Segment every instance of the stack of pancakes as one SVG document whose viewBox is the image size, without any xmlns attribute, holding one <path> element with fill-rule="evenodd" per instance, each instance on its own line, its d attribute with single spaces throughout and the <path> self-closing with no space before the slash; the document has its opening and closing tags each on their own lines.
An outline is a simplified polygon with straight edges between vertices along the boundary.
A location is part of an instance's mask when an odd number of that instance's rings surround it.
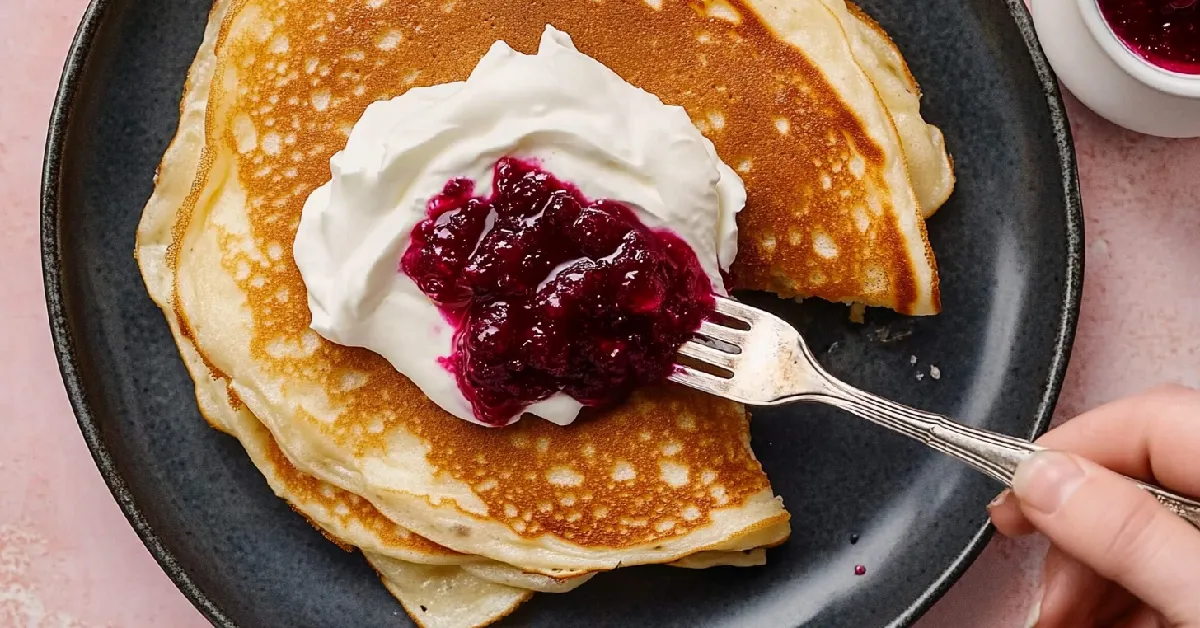
<svg viewBox="0 0 1200 628">
<path fill-rule="evenodd" d="M 670 385 L 641 390 L 619 407 L 587 413 L 567 428 L 528 418 L 509 428 L 488 429 L 451 417 L 375 353 L 331 344 L 310 330 L 306 292 L 290 250 L 307 194 L 330 178 L 329 162 L 366 106 L 416 86 L 462 80 L 496 39 L 531 53 L 546 23 L 568 32 L 579 49 L 668 103 L 682 105 L 747 184 L 748 202 L 739 219 L 741 252 L 732 272 L 737 287 L 886 307 L 908 314 L 933 314 L 940 308 L 936 269 L 923 220 L 948 197 L 954 180 L 940 132 L 920 119 L 918 88 L 893 44 L 874 23 L 842 0 L 805 0 L 687 3 L 677 0 L 565 0 L 512 4 L 505 0 L 217 0 L 185 89 L 178 132 L 166 153 L 139 229 L 136 253 L 150 294 L 163 310 L 196 386 L 199 407 L 212 425 L 238 439 L 276 493 L 342 547 L 360 549 L 415 620 L 425 626 L 479 626 L 504 616 L 535 592 L 564 593 L 598 571 L 661 562 L 689 568 L 763 564 L 764 549 L 787 540 L 789 518 L 750 449 L 747 412 L 741 405 Z"/>
</svg>

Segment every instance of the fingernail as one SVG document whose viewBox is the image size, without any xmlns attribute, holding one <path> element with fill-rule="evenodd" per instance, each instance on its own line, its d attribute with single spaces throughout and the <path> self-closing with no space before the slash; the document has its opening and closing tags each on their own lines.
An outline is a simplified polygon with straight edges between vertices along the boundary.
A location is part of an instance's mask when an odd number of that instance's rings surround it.
<svg viewBox="0 0 1200 628">
<path fill-rule="evenodd" d="M 1014 477 L 1012 489 L 1022 503 L 1045 514 L 1054 514 L 1082 484 L 1085 478 L 1085 473 L 1082 467 L 1068 454 L 1052 451 L 1042 451 L 1033 455 L 1019 466 Z"/>
<path fill-rule="evenodd" d="M 1041 612 L 1043 596 L 1043 592 L 1039 589 L 1034 600 L 1034 604 L 1031 608 L 1025 624 L 1023 628 L 1035 628 L 1039 621 Z"/>
<path fill-rule="evenodd" d="M 1001 492 L 987 505 L 987 509 L 991 510 L 1001 506 L 1007 501 L 1012 493 L 1011 489 L 1006 489 Z"/>
</svg>

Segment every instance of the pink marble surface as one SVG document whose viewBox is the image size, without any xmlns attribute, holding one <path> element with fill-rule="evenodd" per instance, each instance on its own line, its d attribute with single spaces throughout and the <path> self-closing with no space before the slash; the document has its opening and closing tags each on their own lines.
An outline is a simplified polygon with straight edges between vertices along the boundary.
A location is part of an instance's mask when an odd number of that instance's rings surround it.
<svg viewBox="0 0 1200 628">
<path fill-rule="evenodd" d="M 86 0 L 0 0 L 0 85 L 4 85 L 0 116 L 0 273 L 5 283 L 0 307 L 0 463 L 0 628 L 77 628 L 97 626 L 146 626 L 199 627 L 207 624 L 167 579 L 130 529 L 99 477 L 77 430 L 58 375 L 46 323 L 37 244 L 38 185 L 46 123 L 61 64 Z M 1070 113 L 1078 149 L 1087 225 L 1087 276 L 1077 344 L 1059 407 L 1059 418 L 1166 380 L 1200 387 L 1200 279 L 1200 182 L 1200 141 L 1170 141 L 1139 136 L 1117 129 L 1069 100 Z M 953 590 L 921 622 L 922 628 L 946 627 L 979 628 L 1021 627 L 1034 592 L 1043 544 L 1037 541 L 1011 542 L 997 539 Z"/>
</svg>

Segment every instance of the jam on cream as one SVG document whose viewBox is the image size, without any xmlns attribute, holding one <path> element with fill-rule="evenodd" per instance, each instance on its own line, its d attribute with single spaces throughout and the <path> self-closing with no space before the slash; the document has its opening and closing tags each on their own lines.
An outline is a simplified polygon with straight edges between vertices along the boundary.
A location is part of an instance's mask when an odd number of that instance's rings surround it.
<svg viewBox="0 0 1200 628">
<path fill-rule="evenodd" d="M 583 403 L 547 380 L 549 394 L 522 394 L 477 415 L 480 397 L 460 384 L 459 332 L 467 310 L 459 280 L 437 288 L 417 266 L 403 270 L 405 253 L 424 250 L 422 225 L 472 213 L 447 208 L 500 200 L 505 163 L 524 176 L 540 177 L 561 201 L 595 213 L 595 222 L 620 223 L 605 233 L 644 239 L 645 249 L 705 279 L 711 292 L 724 293 L 721 275 L 736 255 L 736 214 L 745 203 L 745 187 L 683 111 L 628 83 L 600 63 L 575 50 L 568 35 L 547 26 L 536 55 L 521 55 L 502 42 L 495 43 L 466 81 L 412 89 L 396 98 L 371 104 L 351 131 L 346 148 L 331 158 L 332 180 L 314 191 L 305 204 L 293 251 L 307 288 L 313 329 L 334 343 L 368 348 L 384 357 L 438 405 L 460 418 L 487 425 L 508 424 L 527 412 L 559 424 L 571 423 Z M 549 269 L 532 292 L 574 276 L 570 264 L 595 263 L 618 252 L 599 243 L 570 241 L 536 253 L 562 257 L 579 254 Z M 497 252 L 486 248 L 502 212 L 491 209 L 477 235 L 479 248 L 444 253 L 484 258 Z M 498 263 L 481 276 L 512 275 Z M 638 309 L 642 297 L 633 296 L 621 306 Z M 541 270 L 518 273 L 524 283 Z M 586 404 L 603 400 L 580 392 Z"/>
<path fill-rule="evenodd" d="M 713 310 L 712 285 L 688 244 L 667 229 L 650 230 L 622 203 L 607 200 L 589 201 L 573 188 L 531 163 L 504 157 L 495 166 L 490 196 L 473 196 L 473 182 L 455 178 L 429 203 L 429 215 L 414 228 L 411 243 L 402 258 L 401 269 L 433 300 L 456 329 L 453 352 L 442 364 L 455 375 L 478 420 L 504 426 L 527 407 L 560 392 L 585 405 L 598 406 L 622 398 L 632 387 L 661 381 L 670 373 L 677 349 Z"/>
</svg>

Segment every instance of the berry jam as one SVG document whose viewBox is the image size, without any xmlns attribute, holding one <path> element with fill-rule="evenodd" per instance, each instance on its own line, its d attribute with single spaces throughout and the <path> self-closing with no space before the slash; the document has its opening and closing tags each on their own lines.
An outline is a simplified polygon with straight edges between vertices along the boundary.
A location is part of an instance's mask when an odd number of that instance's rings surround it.
<svg viewBox="0 0 1200 628">
<path fill-rule="evenodd" d="M 472 180 L 452 179 L 428 205 L 426 218 L 415 226 L 400 266 L 455 327 L 454 350 L 443 362 L 483 423 L 503 426 L 529 405 L 561 391 L 590 407 L 615 401 L 637 386 L 663 380 L 670 373 L 677 349 L 714 309 L 711 284 L 689 245 L 670 231 L 647 228 L 626 205 L 610 200 L 587 201 L 575 188 L 529 162 L 504 157 L 495 165 L 491 195 L 476 197 Z"/>
<path fill-rule="evenodd" d="M 1153 64 L 1166 70 L 1179 73 L 1200 75 L 1200 0 L 1097 0 L 1099 8 L 1113 32 L 1131 51 Z"/>
</svg>

